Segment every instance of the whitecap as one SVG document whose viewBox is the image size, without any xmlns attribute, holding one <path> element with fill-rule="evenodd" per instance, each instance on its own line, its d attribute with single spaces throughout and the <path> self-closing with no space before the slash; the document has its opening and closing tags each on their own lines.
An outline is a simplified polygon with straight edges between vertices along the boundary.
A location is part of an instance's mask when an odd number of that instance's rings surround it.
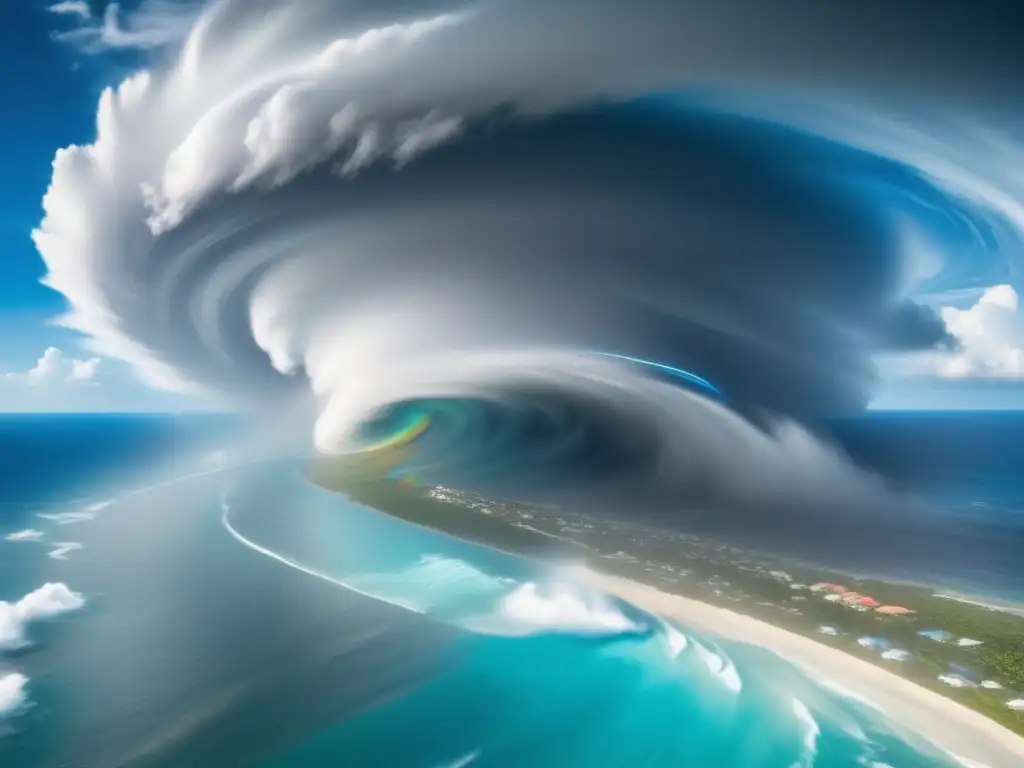
<svg viewBox="0 0 1024 768">
<path fill-rule="evenodd" d="M 797 699 L 792 699 L 792 712 L 800 722 L 803 730 L 802 743 L 802 748 L 800 759 L 792 764 L 791 768 L 812 768 L 817 754 L 817 742 L 821 732 L 820 727 L 811 713 L 804 703 Z"/>
<path fill-rule="evenodd" d="M 689 641 L 685 634 L 671 624 L 666 622 L 662 625 L 664 633 L 663 638 L 667 646 L 671 658 L 676 658 L 687 649 L 689 645 Z"/>
<path fill-rule="evenodd" d="M 491 616 L 467 622 L 469 627 L 486 633 L 515 635 L 526 634 L 559 634 L 612 635 L 644 632 L 646 627 L 631 620 L 613 600 L 607 596 L 568 582 L 545 584 L 529 582 L 522 585 L 503 598 Z"/>
<path fill-rule="evenodd" d="M 729 657 L 719 647 L 712 650 L 700 642 L 694 642 L 693 647 L 698 656 L 712 674 L 728 689 L 734 693 L 739 693 L 742 689 L 742 681 L 735 666 Z"/>
</svg>

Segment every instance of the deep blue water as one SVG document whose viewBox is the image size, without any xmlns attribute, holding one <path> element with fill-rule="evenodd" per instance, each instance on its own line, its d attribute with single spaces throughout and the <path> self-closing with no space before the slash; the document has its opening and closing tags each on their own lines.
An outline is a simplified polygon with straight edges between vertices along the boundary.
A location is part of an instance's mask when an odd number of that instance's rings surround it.
<svg viewBox="0 0 1024 768">
<path fill-rule="evenodd" d="M 61 582 L 84 597 L 85 607 L 28 626 L 27 646 L 0 653 L 0 675 L 25 674 L 27 705 L 0 722 L 0 766 L 336 766 L 441 767 L 682 765 L 838 768 L 876 763 L 908 768 L 954 765 L 925 743 L 898 736 L 880 715 L 821 686 L 762 650 L 700 636 L 605 597 L 579 591 L 561 575 L 394 520 L 303 483 L 297 461 L 230 468 L 231 447 L 243 432 L 236 421 L 211 417 L 74 416 L 0 418 L 0 534 L 38 528 L 42 541 L 0 542 L 0 600 L 14 601 L 47 582 Z M 944 508 L 934 514 L 977 524 L 980 547 L 995 533 L 1018 545 L 1021 481 L 1014 458 L 1024 454 L 1021 416 L 876 415 L 834 427 L 851 456 Z M 1013 564 L 997 557 L 972 577 L 972 591 L 1004 593 Z M 50 556 L 61 542 L 82 545 L 61 561 Z M 80 519 L 38 517 L 85 512 Z"/>
<path fill-rule="evenodd" d="M 1024 412 L 994 412 L 871 412 L 861 417 L 834 422 L 831 426 L 835 438 L 857 463 L 890 479 L 894 484 L 925 496 L 937 506 L 951 510 L 986 509 L 1011 514 L 1024 514 Z"/>
<path fill-rule="evenodd" d="M 0 414 L 0 502 L 8 507 L 64 502 L 78 494 L 87 495 L 101 490 L 108 479 L 119 479 L 158 463 L 162 472 L 171 474 L 192 469 L 204 444 L 211 451 L 241 426 L 236 417 L 205 414 Z"/>
<path fill-rule="evenodd" d="M 884 477 L 892 489 L 924 502 L 915 522 L 922 523 L 904 538 L 876 544 L 876 554 L 894 553 L 879 570 L 869 556 L 863 564 L 849 560 L 848 566 L 893 575 L 974 595 L 1024 603 L 1024 465 L 1024 412 L 914 412 L 894 413 L 878 412 L 833 424 L 834 437 L 857 464 Z"/>
</svg>

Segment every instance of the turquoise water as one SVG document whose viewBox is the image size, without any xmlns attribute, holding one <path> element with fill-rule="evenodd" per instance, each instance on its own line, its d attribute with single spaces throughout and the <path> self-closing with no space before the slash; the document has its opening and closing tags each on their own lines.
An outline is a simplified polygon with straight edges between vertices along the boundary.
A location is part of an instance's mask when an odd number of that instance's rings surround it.
<svg viewBox="0 0 1024 768">
<path fill-rule="evenodd" d="M 291 480 L 263 480 L 253 485 L 237 484 L 225 498 L 224 521 L 241 540 L 281 564 L 456 628 L 457 666 L 326 728 L 260 763 L 269 768 L 324 765 L 339 759 L 347 765 L 428 766 L 746 766 L 765 768 L 869 766 L 911 768 L 960 764 L 923 740 L 900 734 L 871 707 L 818 684 L 776 656 L 751 646 L 705 637 L 578 584 L 570 567 L 552 569 L 455 541 L 348 503 L 342 512 L 317 489 L 291 488 L 290 527 L 305 530 L 302 539 L 277 537 L 261 508 L 266 498 L 283 495 L 271 487 Z M 403 654 L 420 652 L 416 631 L 411 628 Z"/>
<path fill-rule="evenodd" d="M 535 766 L 690 766 L 716 768 L 941 768 L 959 763 L 867 706 L 809 678 L 781 659 L 753 646 L 710 638 L 579 586 L 571 568 L 547 569 L 401 522 L 305 484 L 294 462 L 196 473 L 194 443 L 168 420 L 119 419 L 12 421 L 7 451 L 24 471 L 3 477 L 3 533 L 34 527 L 44 535 L 40 542 L 0 542 L 0 600 L 17 600 L 46 582 L 63 582 L 85 599 L 84 608 L 29 627 L 29 646 L 0 656 L 0 675 L 13 670 L 27 677 L 27 706 L 0 722 L 0 765 L 30 768 L 117 766 L 420 768 Z M 116 483 L 118 468 L 160 448 L 174 453 L 164 476 Z M 60 486 L 54 450 L 68 466 L 82 458 L 74 483 L 100 472 L 111 480 L 101 489 Z M 81 544 L 65 561 L 50 557 L 55 541 Z M 215 446 L 203 428 L 200 457 Z M 80 514 L 73 523 L 39 515 Z"/>
</svg>

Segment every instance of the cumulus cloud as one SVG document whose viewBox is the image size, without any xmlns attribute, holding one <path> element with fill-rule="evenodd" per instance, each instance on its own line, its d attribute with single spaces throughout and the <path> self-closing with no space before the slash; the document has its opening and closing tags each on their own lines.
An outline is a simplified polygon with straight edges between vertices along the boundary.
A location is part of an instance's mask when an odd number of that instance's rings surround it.
<svg viewBox="0 0 1024 768">
<path fill-rule="evenodd" d="M 46 412 L 178 411 L 188 409 L 209 408 L 214 400 L 180 396 L 153 391 L 131 367 L 116 364 L 112 365 L 98 356 L 79 356 L 70 354 L 57 347 L 48 347 L 32 366 L 26 369 L 0 373 L 0 391 L 7 411 Z"/>
<path fill-rule="evenodd" d="M 955 379 L 968 378 L 1011 379 L 1024 378 L 1024 319 L 1020 315 L 1020 304 L 1018 294 L 1012 286 L 1004 284 L 987 288 L 975 304 L 965 309 L 949 307 L 943 309 L 941 315 L 948 331 L 960 344 L 957 352 L 939 360 L 937 371 L 942 377 Z"/>
<path fill-rule="evenodd" d="M 961 306 L 945 306 L 939 310 L 938 317 L 950 342 L 938 348 L 905 356 L 884 356 L 880 359 L 886 371 L 896 383 L 903 380 L 939 379 L 951 387 L 958 380 L 987 380 L 991 382 L 1010 382 L 1024 378 L 1024 319 L 1021 315 L 1019 296 L 1011 284 L 997 284 L 981 290 L 953 291 L 948 297 L 936 296 L 936 304 L 954 300 Z"/>
<path fill-rule="evenodd" d="M 71 358 L 58 348 L 50 346 L 46 349 L 32 368 L 26 371 L 8 373 L 4 374 L 4 380 L 11 383 L 21 383 L 33 387 L 42 387 L 59 384 L 76 385 L 86 385 L 94 382 L 101 360 L 97 357 L 82 359 Z"/>
<path fill-rule="evenodd" d="M 0 650 L 12 650 L 28 645 L 27 630 L 30 624 L 37 621 L 53 618 L 64 613 L 80 609 L 86 604 L 83 596 L 72 591 L 64 583 L 47 583 L 13 603 L 0 601 Z"/>
<path fill-rule="evenodd" d="M 28 702 L 26 689 L 28 678 L 19 673 L 0 674 L 0 719 L 14 714 L 25 707 Z"/>
<path fill-rule="evenodd" d="M 41 540 L 44 535 L 42 532 L 34 529 L 27 529 L 10 533 L 5 536 L 5 540 L 11 542 L 32 542 Z"/>
<path fill-rule="evenodd" d="M 203 3 L 186 0 L 144 0 L 134 11 L 128 12 L 117 2 L 108 3 L 99 17 L 94 17 L 88 3 L 71 0 L 48 7 L 52 13 L 75 17 L 79 23 L 75 28 L 54 33 L 55 39 L 73 44 L 89 54 L 118 49 L 137 49 L 150 50 L 180 42 L 194 21 Z"/>
</svg>

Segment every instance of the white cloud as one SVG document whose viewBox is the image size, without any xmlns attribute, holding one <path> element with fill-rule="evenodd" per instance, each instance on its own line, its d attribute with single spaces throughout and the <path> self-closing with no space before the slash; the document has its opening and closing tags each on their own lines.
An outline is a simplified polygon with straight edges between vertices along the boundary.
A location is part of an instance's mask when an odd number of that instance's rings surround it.
<svg viewBox="0 0 1024 768">
<path fill-rule="evenodd" d="M 96 516 L 96 512 L 83 511 L 85 512 L 47 513 L 41 513 L 37 515 L 38 517 L 55 523 L 59 525 L 69 525 L 93 520 Z"/>
<path fill-rule="evenodd" d="M 0 374 L 0 412 L 66 412 L 159 411 L 194 409 L 203 405 L 181 397 L 154 393 L 132 371 L 116 364 L 111 366 L 104 358 L 91 356 L 76 356 L 52 345 L 47 348 L 34 364 Z"/>
<path fill-rule="evenodd" d="M 411 121 L 399 131 L 399 141 L 394 150 L 394 157 L 400 165 L 408 162 L 416 156 L 444 143 L 451 140 L 459 134 L 462 128 L 462 119 L 454 117 L 443 117 L 435 112 L 431 112 L 422 119 Z"/>
<path fill-rule="evenodd" d="M 546 316 L 533 319 L 533 302 L 491 281 L 484 258 L 494 258 L 498 275 L 530 273 L 530 269 L 505 270 L 509 257 L 546 257 L 570 275 L 566 244 L 577 237 L 577 221 L 598 222 L 594 212 L 647 208 L 639 199 L 621 207 L 600 190 L 570 215 L 557 215 L 546 197 L 529 198 L 527 187 L 500 188 L 501 200 L 479 195 L 465 201 L 442 173 L 437 196 L 396 180 L 344 179 L 335 190 L 357 202 L 334 214 L 306 204 L 321 187 L 303 184 L 303 172 L 331 162 L 345 177 L 378 160 L 401 162 L 457 135 L 461 125 L 510 108 L 527 116 L 685 85 L 689 71 L 729 81 L 731 73 L 689 51 L 721 51 L 717 45 L 687 45 L 668 3 L 649 2 L 640 13 L 629 2 L 578 15 L 585 3 L 475 3 L 468 12 L 410 19 L 412 10 L 363 18 L 347 3 L 295 1 L 269 4 L 240 0 L 215 4 L 190 35 L 179 58 L 103 93 L 94 144 L 59 151 L 44 204 L 47 216 L 33 235 L 49 271 L 46 284 L 65 295 L 72 309 L 63 324 L 90 336 L 100 354 L 136 363 L 153 380 L 173 389 L 202 384 L 242 396 L 281 391 L 258 346 L 281 368 L 308 375 L 321 402 L 336 402 L 324 424 L 350 425 L 377 388 L 376 373 L 414 358 L 429 386 L 440 376 L 448 346 L 501 350 L 568 339 L 590 347 L 589 329 L 561 329 Z M 405 279 L 432 258 L 439 287 L 446 282 L 444 264 L 452 265 L 452 283 L 466 274 L 460 252 L 474 255 L 471 286 L 441 314 L 433 306 L 447 303 L 430 294 L 428 310 L 389 290 L 392 267 Z M 127 16 L 114 6 L 92 25 L 93 43 L 102 46 L 147 45 L 169 36 L 125 36 L 144 28 L 142 13 Z M 591 251 L 646 253 L 615 219 L 607 230 L 630 247 L 583 234 L 582 264 L 596 264 Z M 648 270 L 626 262 L 619 289 L 640 295 L 649 285 L 632 280 Z M 709 295 L 710 319 L 732 333 L 732 313 Z M 508 236 L 491 245 L 491 216 Z M 367 344 L 361 326 L 372 329 L 385 343 Z M 436 385 L 470 389 L 478 384 L 450 379 Z M 269 197 L 260 197 L 261 187 L 292 184 Z M 569 196 L 541 185 L 560 207 Z M 758 342 L 756 330 L 739 321 L 735 327 Z M 742 33 L 729 42 L 742 52 L 748 42 Z M 643 230 L 662 233 L 661 225 L 644 219 Z M 506 190 L 516 208 L 503 214 Z M 416 299 L 428 292 L 414 286 L 408 293 Z M 530 329 L 510 332 L 521 318 Z M 786 345 L 767 337 L 765 349 Z"/>
<path fill-rule="evenodd" d="M 44 534 L 40 531 L 33 529 L 27 529 L 21 531 L 13 532 L 5 536 L 5 540 L 9 542 L 32 542 L 41 540 Z"/>
<path fill-rule="evenodd" d="M 28 625 L 35 621 L 52 618 L 64 613 L 79 609 L 85 605 L 85 600 L 81 595 L 72 591 L 63 583 L 47 583 L 13 603 L 0 601 L 0 650 L 13 650 L 27 645 L 26 633 Z"/>
<path fill-rule="evenodd" d="M 29 679 L 20 673 L 10 673 L 0 676 L 0 718 L 11 715 L 22 709 L 27 703 L 27 696 L 25 689 Z"/>
<path fill-rule="evenodd" d="M 149 50 L 180 42 L 193 24 L 201 6 L 198 2 L 162 0 L 144 0 L 136 10 L 130 12 L 123 9 L 119 3 L 113 2 L 106 5 L 101 16 L 93 17 L 86 2 L 62 2 L 48 8 L 54 13 L 77 16 L 81 23 L 74 29 L 55 33 L 55 39 L 74 44 L 89 53 L 97 53 L 113 49 L 136 49 Z"/>
<path fill-rule="evenodd" d="M 82 0 L 65 0 L 49 6 L 47 10 L 55 14 L 70 15 L 77 16 L 84 20 L 91 19 L 91 12 L 88 4 Z"/>
<path fill-rule="evenodd" d="M 1005 379 L 1024 378 L 1024 323 L 1019 313 L 1020 303 L 1016 291 L 1009 285 L 997 285 L 987 289 L 973 306 L 966 309 L 947 307 L 940 312 L 949 332 L 959 343 L 959 349 L 938 359 L 937 374 L 943 378 L 960 379 L 972 378 Z"/>
<path fill-rule="evenodd" d="M 77 542 L 55 542 L 55 548 L 47 554 L 51 559 L 64 561 L 68 559 L 67 555 L 72 552 L 82 549 L 83 545 Z"/>
<path fill-rule="evenodd" d="M 39 387 L 56 384 L 84 385 L 94 382 L 100 362 L 100 358 L 78 359 L 68 357 L 62 350 L 51 346 L 46 349 L 33 368 L 26 371 L 3 374 L 3 381 L 21 383 L 34 387 Z"/>
<path fill-rule="evenodd" d="M 100 362 L 99 358 L 94 357 L 86 360 L 71 360 L 71 381 L 90 381 L 95 377 L 96 369 Z"/>
</svg>

